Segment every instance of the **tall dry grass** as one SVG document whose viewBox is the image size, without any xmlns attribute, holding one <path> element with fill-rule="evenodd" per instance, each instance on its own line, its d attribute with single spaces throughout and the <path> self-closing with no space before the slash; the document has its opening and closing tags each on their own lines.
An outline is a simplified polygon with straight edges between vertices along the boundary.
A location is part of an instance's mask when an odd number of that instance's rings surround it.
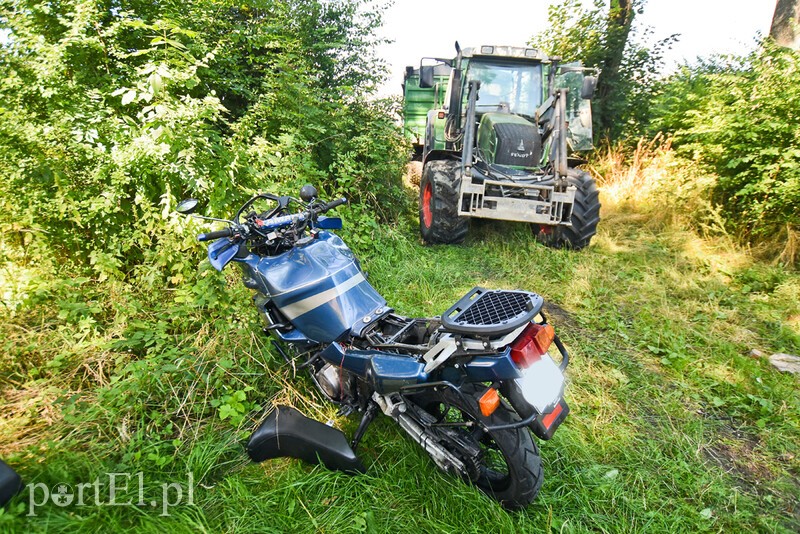
<svg viewBox="0 0 800 534">
<path fill-rule="evenodd" d="M 710 214 L 705 212 L 712 209 L 708 194 L 714 180 L 713 176 L 704 175 L 695 165 L 682 158 L 678 158 L 672 148 L 672 139 L 660 133 L 651 139 L 641 138 L 633 150 L 622 144 L 607 145 L 596 152 L 588 167 L 601 187 L 604 204 L 610 212 L 638 211 L 657 216 L 662 220 L 685 217 L 688 213 L 708 218 Z"/>
<path fill-rule="evenodd" d="M 787 224 L 783 230 L 756 244 L 747 244 L 743 237 L 730 233 L 720 208 L 711 201 L 711 193 L 717 178 L 686 157 L 678 156 L 673 149 L 671 137 L 659 133 L 652 139 L 641 138 L 634 149 L 621 144 L 605 146 L 596 151 L 588 166 L 600 187 L 604 218 L 607 224 L 619 218 L 644 218 L 650 227 L 658 229 L 675 228 L 692 229 L 702 238 L 713 242 L 717 248 L 736 249 L 754 257 L 789 267 L 795 267 L 800 259 L 800 229 Z"/>
</svg>

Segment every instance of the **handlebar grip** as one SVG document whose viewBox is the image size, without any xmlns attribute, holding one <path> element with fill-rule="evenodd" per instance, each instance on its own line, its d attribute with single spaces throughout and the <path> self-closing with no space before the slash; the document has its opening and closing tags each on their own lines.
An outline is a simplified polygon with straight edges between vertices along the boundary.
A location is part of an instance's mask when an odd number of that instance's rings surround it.
<svg viewBox="0 0 800 534">
<path fill-rule="evenodd" d="M 201 242 L 214 240 L 225 237 L 231 237 L 234 233 L 231 228 L 227 228 L 220 230 L 211 232 L 198 235 L 197 239 Z"/>
<path fill-rule="evenodd" d="M 323 207 L 324 208 L 320 211 L 327 211 L 335 208 L 348 202 L 346 198 L 342 197 L 342 198 L 337 199 L 325 204 Z"/>
</svg>

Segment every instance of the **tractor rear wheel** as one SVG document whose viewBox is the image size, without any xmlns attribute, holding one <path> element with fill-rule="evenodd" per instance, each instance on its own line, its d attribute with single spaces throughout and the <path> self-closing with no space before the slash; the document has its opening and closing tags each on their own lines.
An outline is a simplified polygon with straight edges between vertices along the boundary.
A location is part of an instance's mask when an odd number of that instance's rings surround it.
<svg viewBox="0 0 800 534">
<path fill-rule="evenodd" d="M 458 215 L 458 209 L 461 175 L 459 162 L 447 160 L 435 160 L 424 163 L 420 184 L 420 204 L 419 215 L 421 236 L 426 244 L 455 244 L 463 242 L 468 231 L 469 219 Z"/>
<path fill-rule="evenodd" d="M 567 177 L 567 182 L 577 188 L 571 215 L 572 227 L 531 224 L 531 228 L 538 240 L 547 246 L 554 248 L 567 248 L 575 250 L 579 250 L 588 246 L 596 231 L 600 218 L 600 208 L 599 193 L 595 181 L 588 173 L 571 168 Z"/>
</svg>

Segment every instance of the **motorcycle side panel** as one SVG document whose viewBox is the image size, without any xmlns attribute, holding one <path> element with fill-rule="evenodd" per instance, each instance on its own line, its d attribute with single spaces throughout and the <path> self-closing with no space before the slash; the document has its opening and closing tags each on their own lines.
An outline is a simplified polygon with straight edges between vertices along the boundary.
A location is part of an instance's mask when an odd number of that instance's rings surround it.
<svg viewBox="0 0 800 534">
<path fill-rule="evenodd" d="M 424 370 L 425 365 L 412 358 L 385 354 L 378 354 L 371 358 L 367 377 L 372 381 L 375 390 L 382 394 L 394 392 L 405 386 L 417 384 L 427 381 L 428 377 Z"/>
<path fill-rule="evenodd" d="M 375 350 L 344 350 L 340 344 L 332 343 L 320 354 L 323 358 L 334 366 L 341 367 L 368 380 L 377 392 L 383 394 L 394 392 L 403 387 L 422 383 L 428 381 L 428 375 L 424 371 L 425 364 L 409 356 L 402 356 Z"/>
<path fill-rule="evenodd" d="M 339 343 L 332 343 L 320 353 L 323 359 L 337 367 L 342 367 L 355 374 L 362 377 L 366 377 L 370 359 L 375 353 L 374 351 L 352 350 L 345 350 Z"/>
<path fill-rule="evenodd" d="M 521 375 L 518 368 L 510 356 L 510 349 L 507 348 L 504 352 L 495 356 L 478 356 L 467 362 L 464 367 L 468 380 L 474 382 L 483 382 L 499 380 L 505 380 L 519 378 Z"/>
<path fill-rule="evenodd" d="M 251 254 L 241 260 L 260 291 L 271 299 L 284 316 L 309 339 L 320 342 L 331 342 L 339 339 L 358 322 L 373 319 L 377 309 L 386 309 L 386 301 L 366 280 L 352 252 L 337 235 L 322 231 L 317 238 L 304 245 L 298 246 L 278 256 L 262 257 Z"/>
</svg>

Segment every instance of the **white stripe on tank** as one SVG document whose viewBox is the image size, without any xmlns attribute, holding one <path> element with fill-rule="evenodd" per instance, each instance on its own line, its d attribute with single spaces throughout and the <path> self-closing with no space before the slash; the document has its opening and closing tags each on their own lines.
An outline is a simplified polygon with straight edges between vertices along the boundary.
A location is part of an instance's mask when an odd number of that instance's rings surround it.
<svg viewBox="0 0 800 534">
<path fill-rule="evenodd" d="M 285 306 L 278 308 L 290 321 L 329 302 L 365 281 L 366 280 L 361 272 L 358 272 L 348 280 L 330 289 Z"/>
</svg>

